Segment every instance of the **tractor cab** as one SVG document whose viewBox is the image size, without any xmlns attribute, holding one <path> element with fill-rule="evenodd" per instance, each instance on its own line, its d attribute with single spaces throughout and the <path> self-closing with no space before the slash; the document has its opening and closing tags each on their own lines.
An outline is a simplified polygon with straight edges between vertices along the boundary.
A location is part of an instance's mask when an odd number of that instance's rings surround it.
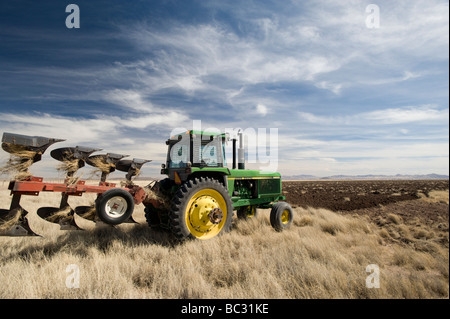
<svg viewBox="0 0 450 319">
<path fill-rule="evenodd" d="M 172 180 L 178 183 L 186 181 L 191 174 L 195 172 L 215 172 L 223 170 L 228 171 L 225 156 L 225 143 L 229 136 L 225 133 L 216 133 L 191 130 L 183 133 L 172 136 L 166 142 L 168 149 L 166 164 L 162 165 L 161 174 L 166 174 Z"/>
</svg>

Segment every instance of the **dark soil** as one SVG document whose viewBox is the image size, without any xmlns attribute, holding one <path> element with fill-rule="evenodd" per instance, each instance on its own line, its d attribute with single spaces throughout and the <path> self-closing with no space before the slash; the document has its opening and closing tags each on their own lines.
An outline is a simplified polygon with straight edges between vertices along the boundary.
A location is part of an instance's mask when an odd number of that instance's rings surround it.
<svg viewBox="0 0 450 319">
<path fill-rule="evenodd" d="M 396 202 L 419 199 L 418 193 L 422 193 L 426 195 L 433 190 L 449 190 L 449 180 L 399 180 L 383 181 L 365 180 L 363 181 L 283 181 L 283 193 L 286 197 L 286 201 L 294 207 L 305 207 L 325 208 L 334 211 L 349 211 L 386 205 Z"/>
<path fill-rule="evenodd" d="M 449 232 L 449 206 L 445 203 L 434 203 L 421 200 L 416 200 L 412 201 L 404 201 L 390 204 L 386 206 L 382 206 L 355 210 L 350 213 L 366 216 L 369 216 L 371 220 L 379 221 L 380 219 L 384 218 L 390 214 L 394 214 L 401 217 L 402 221 L 406 223 L 413 221 L 428 226 L 434 226 L 438 225 L 440 230 Z"/>
</svg>

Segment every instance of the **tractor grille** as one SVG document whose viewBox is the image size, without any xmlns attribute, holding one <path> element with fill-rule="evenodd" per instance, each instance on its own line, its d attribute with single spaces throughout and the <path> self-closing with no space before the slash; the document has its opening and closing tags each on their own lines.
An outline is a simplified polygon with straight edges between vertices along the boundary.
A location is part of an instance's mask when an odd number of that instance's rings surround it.
<svg viewBox="0 0 450 319">
<path fill-rule="evenodd" d="M 281 194 L 281 179 L 260 179 L 262 180 L 258 180 L 258 193 L 260 196 L 271 195 L 277 195 Z"/>
</svg>

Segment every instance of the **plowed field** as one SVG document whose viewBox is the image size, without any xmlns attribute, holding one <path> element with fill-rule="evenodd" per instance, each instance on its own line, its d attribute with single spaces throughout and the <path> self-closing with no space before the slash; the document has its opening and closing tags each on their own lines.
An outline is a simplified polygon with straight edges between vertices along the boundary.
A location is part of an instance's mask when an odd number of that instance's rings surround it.
<svg viewBox="0 0 450 319">
<path fill-rule="evenodd" d="M 283 192 L 287 200 L 293 207 L 310 208 L 323 208 L 331 210 L 341 215 L 353 215 L 366 216 L 384 232 L 384 238 L 388 241 L 415 246 L 423 243 L 416 239 L 428 239 L 448 249 L 449 245 L 448 237 L 449 227 L 449 200 L 448 196 L 449 180 L 418 180 L 372 181 L 283 181 Z"/>
<path fill-rule="evenodd" d="M 290 203 L 292 206 L 303 207 L 325 208 L 334 211 L 349 211 L 386 205 L 401 201 L 418 199 L 424 196 L 428 196 L 430 191 L 437 190 L 449 190 L 449 180 L 406 180 L 374 181 L 370 180 L 360 181 L 353 181 L 283 181 L 283 193 L 286 197 L 286 201 Z"/>
</svg>

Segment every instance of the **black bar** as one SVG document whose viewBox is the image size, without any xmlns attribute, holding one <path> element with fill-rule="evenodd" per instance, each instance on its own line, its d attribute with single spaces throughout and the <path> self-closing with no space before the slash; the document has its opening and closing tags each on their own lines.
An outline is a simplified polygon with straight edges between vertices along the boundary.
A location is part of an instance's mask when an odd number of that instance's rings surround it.
<svg viewBox="0 0 450 319">
<path fill-rule="evenodd" d="M 237 139 L 232 139 L 233 145 L 233 156 L 232 169 L 236 169 L 236 147 Z"/>
</svg>

